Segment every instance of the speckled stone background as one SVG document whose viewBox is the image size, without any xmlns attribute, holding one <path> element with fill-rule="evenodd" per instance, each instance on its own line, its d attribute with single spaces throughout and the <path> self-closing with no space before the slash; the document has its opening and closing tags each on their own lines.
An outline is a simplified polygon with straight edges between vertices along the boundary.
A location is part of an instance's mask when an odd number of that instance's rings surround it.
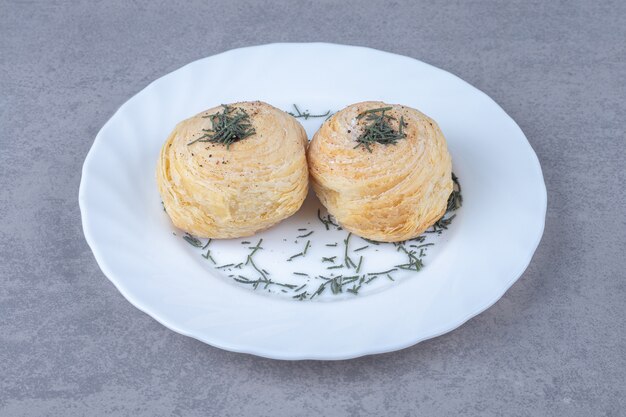
<svg viewBox="0 0 626 417">
<path fill-rule="evenodd" d="M 0 416 L 365 416 L 458 415 L 503 416 L 624 416 L 626 388 L 626 229 L 625 225 L 626 5 L 624 1 L 389 1 L 144 1 L 0 1 Z M 398 352 L 339 362 L 281 362 L 222 351 L 168 330 L 127 302 L 100 271 L 82 235 L 77 197 L 82 163 L 98 130 L 124 101 L 155 79 L 191 61 L 232 48 L 278 41 L 324 41 L 368 46 L 411 56 L 455 73 L 493 97 L 521 126 L 542 162 L 549 198 L 545 235 L 527 272 L 495 306 L 451 333 Z"/>
</svg>

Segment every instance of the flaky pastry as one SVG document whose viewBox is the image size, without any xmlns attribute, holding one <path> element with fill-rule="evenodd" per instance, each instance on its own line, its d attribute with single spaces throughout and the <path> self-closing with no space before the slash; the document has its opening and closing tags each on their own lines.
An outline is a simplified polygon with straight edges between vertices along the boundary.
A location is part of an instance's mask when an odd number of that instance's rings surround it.
<svg viewBox="0 0 626 417">
<path fill-rule="evenodd" d="M 305 152 L 307 137 L 305 131 L 294 117 L 266 103 L 256 101 L 238 103 L 212 108 L 179 123 L 167 139 L 161 150 L 156 173 L 158 187 L 165 209 L 175 226 L 195 236 L 214 238 L 232 238 L 248 236 L 268 228 L 295 213 L 301 206 L 306 196 L 308 187 L 308 173 Z M 246 132 L 246 137 L 240 140 L 235 136 L 223 134 L 221 143 L 215 139 L 218 114 L 227 114 L 231 119 L 224 119 L 224 127 L 233 120 L 237 123 L 247 122 L 241 130 Z"/>
<path fill-rule="evenodd" d="M 308 148 L 308 162 L 312 185 L 321 202 L 345 229 L 363 237 L 377 241 L 394 242 L 414 238 L 422 233 L 444 215 L 449 197 L 453 189 L 451 177 L 451 159 L 444 136 L 436 122 L 417 110 L 406 106 L 386 104 L 382 102 L 361 102 L 349 106 L 334 115 L 324 123 L 314 136 Z M 384 113 L 363 113 L 369 110 L 385 108 L 385 119 L 394 135 L 401 138 L 388 143 L 368 142 L 362 139 L 369 120 L 367 115 Z"/>
</svg>

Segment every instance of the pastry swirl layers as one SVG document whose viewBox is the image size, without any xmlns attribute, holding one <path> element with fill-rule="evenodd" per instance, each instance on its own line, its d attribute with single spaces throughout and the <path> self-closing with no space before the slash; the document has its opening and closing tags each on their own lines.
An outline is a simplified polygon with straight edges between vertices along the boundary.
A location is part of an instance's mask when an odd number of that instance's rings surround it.
<svg viewBox="0 0 626 417">
<path fill-rule="evenodd" d="M 207 133 L 202 129 L 213 129 L 212 122 L 209 116 L 223 111 L 223 106 L 212 108 L 179 123 L 170 135 L 161 149 L 156 175 L 158 187 L 165 209 L 175 226 L 195 236 L 214 238 L 232 238 L 248 236 L 268 228 L 293 214 L 301 207 L 308 191 L 308 174 L 305 150 L 308 137 L 297 119 L 263 101 L 233 103 L 228 107 L 245 111 L 255 133 L 228 146 L 221 143 L 199 142 L 188 144 Z"/>
<path fill-rule="evenodd" d="M 404 106 L 371 101 L 353 104 L 335 114 L 317 131 L 309 145 L 307 153 L 312 185 L 321 202 L 344 228 L 360 236 L 377 241 L 394 242 L 413 238 L 421 234 L 444 215 L 449 197 L 453 189 L 451 177 L 451 159 L 444 136 L 436 122 L 417 110 Z M 385 113 L 393 118 L 389 123 L 394 130 L 399 131 L 399 120 L 403 117 L 405 138 L 397 140 L 395 144 L 370 143 L 371 153 L 357 141 L 367 123 L 366 118 L 357 119 L 363 111 L 386 107 L 392 107 Z"/>
</svg>

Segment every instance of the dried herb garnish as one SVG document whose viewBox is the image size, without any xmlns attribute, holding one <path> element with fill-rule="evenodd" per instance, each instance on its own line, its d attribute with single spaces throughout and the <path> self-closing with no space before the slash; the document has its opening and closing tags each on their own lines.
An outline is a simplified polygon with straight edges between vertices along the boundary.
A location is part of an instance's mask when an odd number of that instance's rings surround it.
<svg viewBox="0 0 626 417">
<path fill-rule="evenodd" d="M 331 226 L 339 227 L 338 224 L 334 223 L 331 218 L 331 215 L 329 214 L 325 217 L 321 216 L 321 211 L 319 208 L 317 211 L 317 216 L 320 221 L 326 228 L 326 230 L 330 230 L 330 226 L 333 225 Z"/>
<path fill-rule="evenodd" d="M 363 256 L 360 256 L 360 258 L 357 266 L 356 267 L 356 273 L 359 273 L 362 265 L 363 260 Z"/>
<path fill-rule="evenodd" d="M 291 257 L 287 259 L 287 261 L 291 261 L 296 258 L 299 257 L 304 256 L 304 253 L 302 252 L 296 254 L 291 256 Z"/>
<path fill-rule="evenodd" d="M 344 255 L 344 262 L 346 267 L 349 268 L 353 267 L 356 268 L 356 265 L 352 260 L 349 255 L 349 241 L 352 235 L 351 231 L 347 237 L 344 241 L 345 248 Z"/>
<path fill-rule="evenodd" d="M 395 268 L 384 271 L 372 273 L 368 273 L 366 274 L 370 276 L 377 275 L 381 275 L 386 274 L 397 271 L 397 269 Z"/>
<path fill-rule="evenodd" d="M 445 218 L 445 215 L 434 224 L 433 223 L 432 229 L 426 230 L 425 233 L 434 233 L 441 234 L 443 230 L 447 230 L 452 221 L 456 216 L 456 214 L 452 215 L 452 216 Z"/>
<path fill-rule="evenodd" d="M 303 118 L 306 120 L 310 118 L 316 118 L 329 116 L 331 111 L 329 109 L 326 113 L 322 114 L 311 114 L 307 109 L 303 112 L 301 112 L 297 105 L 293 104 L 294 110 L 295 108 L 296 113 L 288 112 L 287 113 L 296 118 Z"/>
<path fill-rule="evenodd" d="M 298 294 L 292 297 L 294 299 L 301 301 L 306 300 L 307 296 L 308 296 L 308 292 L 305 291 L 305 292 Z"/>
<path fill-rule="evenodd" d="M 191 245 L 195 247 L 202 248 L 203 246 L 200 240 L 193 236 L 188 233 L 186 233 L 183 237 L 184 240 Z"/>
<path fill-rule="evenodd" d="M 233 279 L 236 281 L 244 284 L 248 284 L 252 285 L 254 289 L 255 289 L 261 285 L 264 285 L 263 289 L 267 289 L 271 285 L 279 286 L 291 289 L 298 287 L 294 284 L 286 284 L 277 282 L 270 279 L 264 278 L 260 278 L 256 280 L 251 280 L 243 275 L 239 275 Z"/>
<path fill-rule="evenodd" d="M 407 125 L 404 121 L 403 115 L 401 116 L 398 125 L 397 131 L 391 126 L 390 122 L 397 119 L 385 113 L 393 108 L 391 107 L 385 107 L 367 110 L 361 113 L 357 116 L 357 120 L 365 119 L 366 125 L 364 126 L 363 131 L 356 140 L 359 143 L 353 148 L 363 147 L 371 153 L 372 151 L 370 145 L 377 143 L 388 145 L 397 143 L 395 142 L 406 137 L 404 129 Z"/>
<path fill-rule="evenodd" d="M 250 117 L 247 112 L 243 109 L 226 105 L 222 105 L 223 109 L 221 113 L 217 113 L 202 117 L 211 119 L 212 129 L 202 129 L 204 134 L 187 145 L 191 145 L 197 142 L 207 142 L 224 144 L 228 150 L 232 143 L 242 140 L 256 133 L 250 121 Z"/>
<path fill-rule="evenodd" d="M 432 233 L 441 234 L 443 230 L 446 230 L 452 222 L 452 221 L 456 216 L 456 214 L 446 217 L 449 213 L 456 210 L 462 206 L 463 200 L 461 192 L 461 187 L 460 183 L 458 179 L 454 173 L 452 173 L 453 189 L 448 199 L 446 212 L 438 221 L 433 224 L 432 228 L 424 232 L 427 233 Z"/>
<path fill-rule="evenodd" d="M 207 250 L 206 254 L 201 255 L 206 259 L 211 260 L 214 265 L 216 265 L 216 261 L 214 259 L 211 255 L 211 249 Z"/>
<path fill-rule="evenodd" d="M 406 270 L 419 271 L 424 266 L 421 260 L 417 255 L 416 257 L 415 251 L 411 250 L 407 250 L 404 245 L 400 245 L 398 248 L 407 255 L 409 261 L 405 264 L 395 265 L 395 267 Z"/>
<path fill-rule="evenodd" d="M 454 211 L 458 209 L 462 206 L 463 200 L 461 192 L 461 186 L 456 175 L 452 172 L 453 190 L 449 197 L 447 204 L 447 211 Z"/>
</svg>

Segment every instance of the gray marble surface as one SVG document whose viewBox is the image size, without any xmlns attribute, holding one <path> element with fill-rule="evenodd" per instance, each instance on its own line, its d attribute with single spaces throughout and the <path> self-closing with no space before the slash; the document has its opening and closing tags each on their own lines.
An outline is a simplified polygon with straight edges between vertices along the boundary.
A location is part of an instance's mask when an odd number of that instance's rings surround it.
<svg viewBox="0 0 626 417">
<path fill-rule="evenodd" d="M 624 416 L 626 379 L 625 314 L 626 229 L 625 225 L 626 1 L 497 2 L 493 1 L 364 2 L 356 1 L 128 1 L 0 1 L 0 416 L 207 416 L 350 416 L 469 415 L 492 416 Z M 339 362 L 281 362 L 218 350 L 170 331 L 130 305 L 101 273 L 82 235 L 77 197 L 82 163 L 99 129 L 123 102 L 151 81 L 191 61 L 232 48 L 275 41 L 324 41 L 368 46 L 414 57 L 455 73 L 493 97 L 522 127 L 543 165 L 549 200 L 545 235 L 526 273 L 495 306 L 451 333 L 398 352 Z"/>
</svg>

